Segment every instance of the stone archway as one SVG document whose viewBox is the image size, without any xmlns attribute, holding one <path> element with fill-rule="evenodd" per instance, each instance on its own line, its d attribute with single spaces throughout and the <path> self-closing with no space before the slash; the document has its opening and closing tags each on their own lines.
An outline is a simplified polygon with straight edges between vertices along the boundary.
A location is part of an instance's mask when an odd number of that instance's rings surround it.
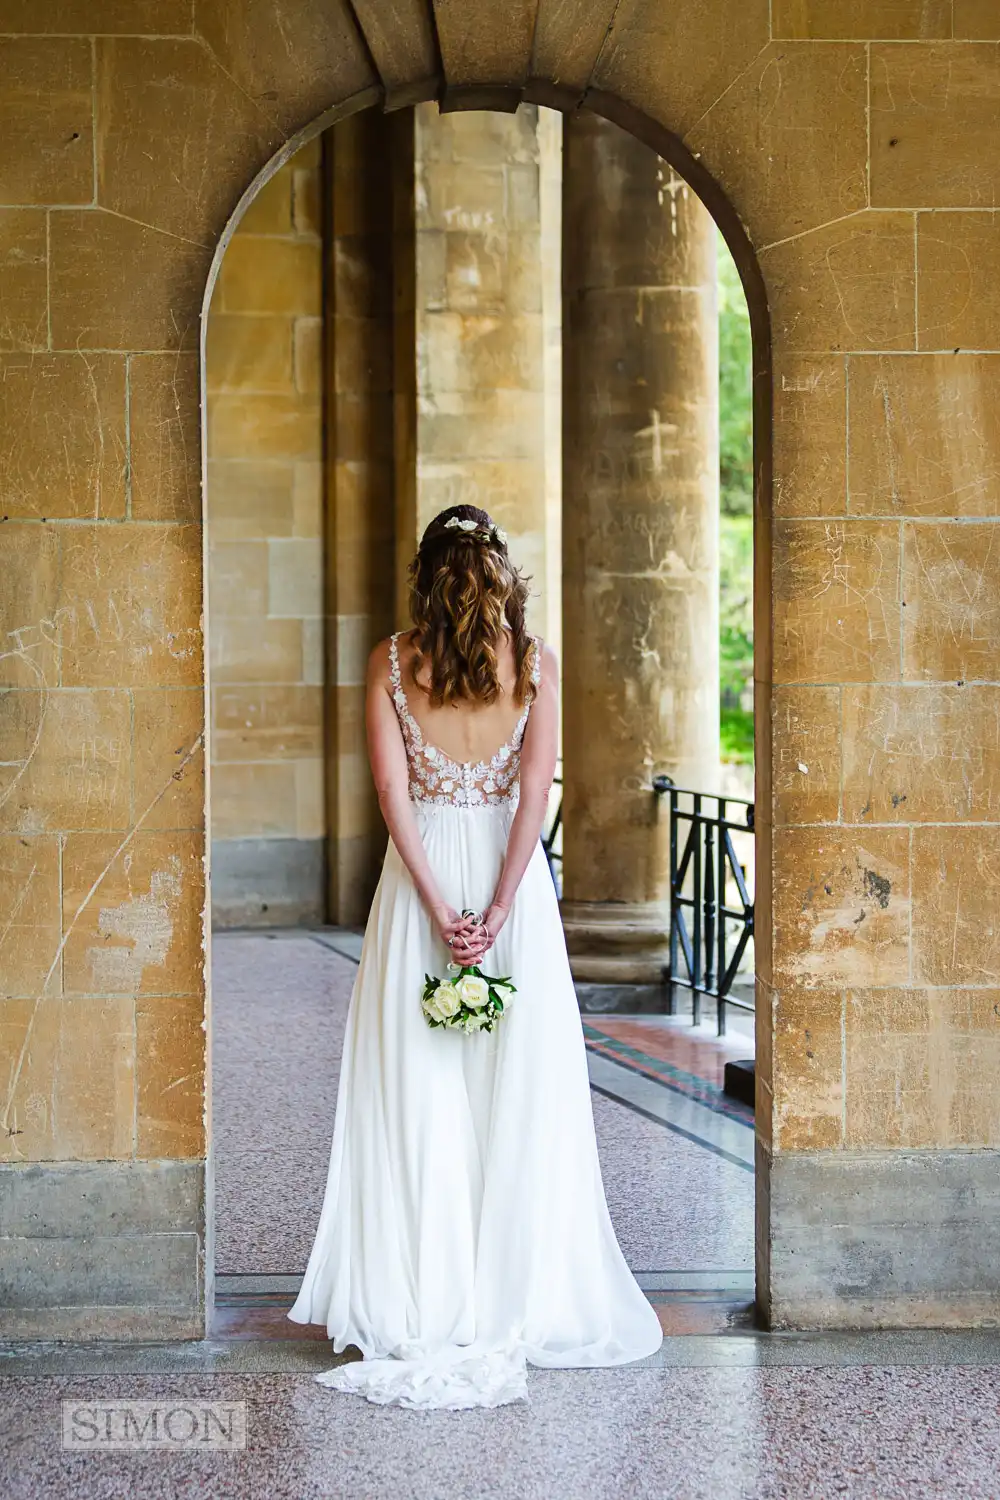
<svg viewBox="0 0 1000 1500">
<path fill-rule="evenodd" d="M 983 1185 L 994 1171 L 1000 1123 L 988 1081 L 997 1043 L 988 991 L 995 947 L 990 730 L 998 668 L 993 613 L 968 604 L 992 591 L 994 435 L 982 436 L 977 414 L 992 390 L 1000 325 L 983 271 L 994 248 L 993 177 L 976 132 L 989 129 L 998 85 L 975 38 L 1000 28 L 963 11 L 952 30 L 917 6 L 886 27 L 868 8 L 688 0 L 665 13 L 656 0 L 488 3 L 285 0 L 153 0 L 125 16 L 116 0 L 98 0 L 56 36 L 17 8 L 1 59 L 23 114 L 0 159 L 4 405 L 7 420 L 4 625 L 11 747 L 5 783 L 5 933 L 24 934 L 6 981 L 4 1229 L 12 1335 L 196 1336 L 203 1326 L 205 1233 L 202 701 L 197 332 L 205 280 L 245 186 L 311 130 L 352 109 L 441 96 L 445 108 L 512 107 L 519 99 L 599 110 L 661 151 L 714 211 L 740 264 L 756 325 L 759 495 L 776 499 L 757 513 L 759 808 L 759 939 L 759 1302 L 769 1321 L 801 1326 L 973 1320 L 997 1312 Z M 772 447 L 763 286 L 771 312 L 775 379 Z M 966 85 L 941 92 L 960 56 Z"/>
</svg>

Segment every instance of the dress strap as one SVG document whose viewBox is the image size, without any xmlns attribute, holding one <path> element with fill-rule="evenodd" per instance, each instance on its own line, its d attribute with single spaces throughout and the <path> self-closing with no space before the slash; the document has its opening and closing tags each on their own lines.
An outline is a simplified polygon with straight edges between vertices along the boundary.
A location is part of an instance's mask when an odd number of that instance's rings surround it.
<svg viewBox="0 0 1000 1500">
<path fill-rule="evenodd" d="M 533 649 L 533 655 L 531 681 L 536 690 L 540 685 L 542 672 L 542 654 L 543 644 L 540 637 L 532 635 Z"/>
<path fill-rule="evenodd" d="M 417 722 L 411 714 L 402 682 L 398 650 L 399 631 L 390 636 L 389 654 L 390 658 L 390 680 L 394 704 L 399 718 L 415 744 L 419 747 L 423 742 L 422 732 Z"/>
</svg>

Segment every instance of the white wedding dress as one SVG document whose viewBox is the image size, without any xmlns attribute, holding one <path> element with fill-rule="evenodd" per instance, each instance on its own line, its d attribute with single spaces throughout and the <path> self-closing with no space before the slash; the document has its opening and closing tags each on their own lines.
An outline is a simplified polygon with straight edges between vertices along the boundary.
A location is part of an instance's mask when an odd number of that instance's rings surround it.
<svg viewBox="0 0 1000 1500">
<path fill-rule="evenodd" d="M 512 976 L 518 992 L 494 1033 L 470 1034 L 428 1026 L 419 1005 L 426 973 L 443 977 L 449 956 L 391 842 L 368 922 L 347 1025 L 327 1186 L 318 1231 L 291 1320 L 325 1324 L 337 1352 L 356 1345 L 365 1357 L 319 1375 L 321 1383 L 377 1401 L 418 1408 L 493 1406 L 526 1397 L 526 1366 L 583 1367 L 620 1365 L 653 1354 L 662 1340 L 657 1316 L 630 1274 L 609 1219 L 598 1160 L 582 1029 L 553 886 L 541 844 L 530 860 L 507 921 L 482 965 L 486 973 Z M 487 909 L 498 881 L 517 799 L 520 747 L 529 713 L 527 707 L 510 741 L 488 762 L 463 766 L 426 742 L 407 705 L 394 637 L 390 646 L 393 693 L 408 756 L 410 792 L 423 841 L 443 899 L 456 909 Z M 534 681 L 540 678 L 540 648 L 535 642 Z"/>
</svg>

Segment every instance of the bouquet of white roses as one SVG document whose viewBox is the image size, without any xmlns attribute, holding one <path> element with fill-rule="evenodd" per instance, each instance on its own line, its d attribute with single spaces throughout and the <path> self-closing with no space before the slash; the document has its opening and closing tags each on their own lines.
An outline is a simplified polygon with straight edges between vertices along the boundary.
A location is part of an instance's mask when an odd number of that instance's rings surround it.
<svg viewBox="0 0 1000 1500">
<path fill-rule="evenodd" d="M 497 977 L 484 974 L 478 966 L 448 963 L 449 978 L 443 980 L 426 974 L 421 1004 L 425 1018 L 432 1027 L 457 1027 L 468 1034 L 480 1031 L 492 1032 L 509 1005 L 516 988 L 509 977 Z"/>
</svg>

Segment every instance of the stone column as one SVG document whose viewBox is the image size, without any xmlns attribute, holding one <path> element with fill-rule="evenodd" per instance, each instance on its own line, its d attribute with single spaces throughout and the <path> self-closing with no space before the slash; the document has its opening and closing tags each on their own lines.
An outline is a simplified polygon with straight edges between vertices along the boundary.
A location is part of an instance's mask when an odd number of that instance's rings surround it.
<svg viewBox="0 0 1000 1500">
<path fill-rule="evenodd" d="M 713 790 L 719 762 L 718 595 L 718 377 L 715 225 L 697 197 L 653 151 L 605 120 L 585 114 L 566 118 L 564 142 L 564 438 L 563 549 L 564 729 L 564 920 L 574 973 L 580 981 L 624 985 L 656 983 L 666 960 L 669 928 L 668 812 L 651 791 L 652 777 L 664 771 L 681 785 Z"/>
</svg>

